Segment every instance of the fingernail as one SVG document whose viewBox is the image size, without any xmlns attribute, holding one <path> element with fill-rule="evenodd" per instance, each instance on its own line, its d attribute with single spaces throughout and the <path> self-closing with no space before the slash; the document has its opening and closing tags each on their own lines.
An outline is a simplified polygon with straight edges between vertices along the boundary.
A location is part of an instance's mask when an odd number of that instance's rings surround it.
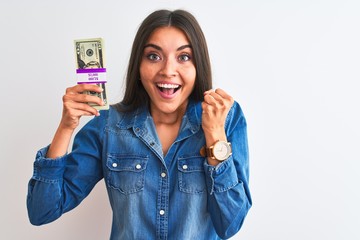
<svg viewBox="0 0 360 240">
<path fill-rule="evenodd" d="M 212 89 L 206 91 L 205 90 L 204 95 L 208 94 L 214 90 Z"/>
</svg>

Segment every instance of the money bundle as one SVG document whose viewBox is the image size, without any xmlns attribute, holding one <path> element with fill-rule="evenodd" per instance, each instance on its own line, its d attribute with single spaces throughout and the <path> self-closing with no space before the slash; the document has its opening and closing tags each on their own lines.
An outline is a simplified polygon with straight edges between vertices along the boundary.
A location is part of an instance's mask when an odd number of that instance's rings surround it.
<svg viewBox="0 0 360 240">
<path fill-rule="evenodd" d="M 89 103 L 89 105 L 99 110 L 109 109 L 109 106 L 106 91 L 106 73 L 104 51 L 104 46 L 102 38 L 95 38 L 89 39 L 74 40 L 75 48 L 76 60 L 76 64 L 77 84 L 95 84 L 101 87 L 104 90 L 100 93 L 88 91 L 83 93 L 89 95 L 96 96 L 102 99 L 105 105 L 101 106 L 93 103 Z"/>
</svg>

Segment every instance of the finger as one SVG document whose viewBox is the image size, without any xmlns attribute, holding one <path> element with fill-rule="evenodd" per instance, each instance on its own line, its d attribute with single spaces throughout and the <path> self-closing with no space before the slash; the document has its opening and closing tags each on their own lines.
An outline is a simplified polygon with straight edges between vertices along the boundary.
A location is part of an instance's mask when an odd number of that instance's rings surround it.
<svg viewBox="0 0 360 240">
<path fill-rule="evenodd" d="M 66 93 L 81 93 L 85 91 L 100 92 L 104 91 L 103 90 L 101 87 L 95 84 L 79 84 L 72 87 L 66 89 Z"/>
<path fill-rule="evenodd" d="M 201 106 L 202 106 L 202 113 L 203 117 L 205 115 L 211 118 L 215 116 L 217 111 L 216 112 L 217 107 L 213 105 L 209 104 L 204 101 Z"/>
<path fill-rule="evenodd" d="M 78 112 L 76 113 L 78 117 L 85 116 L 100 116 L 100 115 L 99 111 L 95 109 L 96 110 L 91 110 L 91 112 L 89 111 L 79 110 L 75 110 Z"/>
<path fill-rule="evenodd" d="M 219 88 L 215 90 L 216 91 L 214 92 L 223 98 L 233 103 L 234 100 L 233 100 L 232 96 L 231 96 L 226 92 L 222 89 Z"/>
<path fill-rule="evenodd" d="M 77 86 L 80 90 L 85 91 L 91 91 L 98 92 L 102 92 L 103 90 L 99 85 L 95 84 L 78 84 Z"/>
<path fill-rule="evenodd" d="M 89 103 L 93 103 L 99 105 L 104 105 L 104 103 L 100 97 L 92 95 L 86 94 L 79 94 L 75 96 L 74 95 L 74 100 L 78 102 Z"/>
<path fill-rule="evenodd" d="M 225 99 L 224 99 L 218 94 L 213 91 L 214 92 L 208 93 L 208 94 L 204 96 L 204 100 L 206 103 L 215 107 L 219 107 L 225 105 L 224 102 Z"/>
<path fill-rule="evenodd" d="M 208 95 L 212 96 L 215 100 L 220 101 L 222 101 L 223 96 L 227 96 L 226 92 L 221 89 L 220 90 L 219 88 L 215 90 L 211 89 L 209 90 L 204 92 L 204 97 Z"/>
<path fill-rule="evenodd" d="M 64 108 L 67 114 L 67 115 L 71 116 L 78 117 L 85 115 L 89 116 L 92 115 L 97 115 L 99 114 L 98 110 L 92 107 L 86 103 L 71 102 L 68 102 L 64 103 Z"/>
<path fill-rule="evenodd" d="M 204 102 L 207 104 L 212 105 L 216 105 L 216 100 L 210 93 L 204 96 Z"/>
<path fill-rule="evenodd" d="M 76 109 L 71 109 L 68 111 L 66 111 L 65 116 L 69 118 L 70 119 L 78 119 L 82 116 L 93 116 L 98 114 L 97 112 L 93 112 L 92 114 L 92 112 Z"/>
<path fill-rule="evenodd" d="M 205 113 L 209 111 L 209 107 L 210 105 L 204 101 L 204 102 L 201 103 L 202 109 L 202 113 Z"/>
<path fill-rule="evenodd" d="M 90 103 L 94 103 L 98 105 L 104 105 L 104 103 L 101 98 L 97 97 L 99 96 L 88 95 L 90 94 L 75 93 L 71 90 L 68 90 L 66 94 L 63 97 L 63 102 L 69 102 L 67 101 L 73 102 Z"/>
<path fill-rule="evenodd" d="M 216 89 L 215 91 L 209 94 L 210 95 L 216 100 L 217 107 L 218 106 L 223 106 L 227 108 L 231 107 L 233 105 L 234 101 L 234 99 L 228 94 L 223 90 L 221 89 Z"/>
<path fill-rule="evenodd" d="M 204 92 L 204 96 L 208 94 L 209 94 L 215 90 L 212 89 L 210 89 Z"/>
<path fill-rule="evenodd" d="M 222 96 L 217 93 L 215 92 L 217 91 L 214 91 L 210 93 L 207 95 L 211 97 L 216 101 L 222 103 L 224 100 Z"/>
</svg>

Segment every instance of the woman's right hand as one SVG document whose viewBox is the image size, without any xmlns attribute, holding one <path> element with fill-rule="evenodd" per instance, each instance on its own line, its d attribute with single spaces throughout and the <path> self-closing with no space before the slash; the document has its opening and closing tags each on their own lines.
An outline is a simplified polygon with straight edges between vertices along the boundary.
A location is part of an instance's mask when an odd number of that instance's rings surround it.
<svg viewBox="0 0 360 240">
<path fill-rule="evenodd" d="M 93 115 L 98 116 L 99 112 L 94 108 L 87 104 L 90 103 L 95 103 L 98 105 L 102 105 L 104 104 L 99 97 L 83 94 L 83 92 L 88 91 L 99 92 L 104 91 L 99 86 L 92 84 L 80 84 L 66 89 L 66 93 L 63 97 L 63 110 L 62 117 L 61 121 L 46 155 L 49 158 L 57 159 L 56 158 L 62 156 L 67 152 L 72 135 L 75 129 L 79 124 L 80 116 L 91 116 Z"/>
<path fill-rule="evenodd" d="M 67 88 L 65 94 L 62 99 L 63 101 L 63 110 L 61 122 L 59 127 L 65 129 L 69 130 L 73 130 L 79 125 L 79 121 L 81 116 L 93 116 L 93 115 L 97 116 L 100 115 L 98 111 L 87 103 L 94 103 L 98 105 L 104 105 L 103 101 L 99 97 L 86 94 L 82 93 L 86 91 L 98 92 L 102 92 L 104 90 L 95 84 L 79 84 L 72 87 Z"/>
</svg>

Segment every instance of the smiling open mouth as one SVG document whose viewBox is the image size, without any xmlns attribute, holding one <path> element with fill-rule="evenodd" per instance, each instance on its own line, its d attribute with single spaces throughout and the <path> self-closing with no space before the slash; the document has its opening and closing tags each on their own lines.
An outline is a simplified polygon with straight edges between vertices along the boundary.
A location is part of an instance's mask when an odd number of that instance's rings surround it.
<svg viewBox="0 0 360 240">
<path fill-rule="evenodd" d="M 180 89 L 181 86 L 176 84 L 163 84 L 159 83 L 158 85 L 157 83 L 157 87 L 161 90 L 160 91 L 168 95 L 172 95 L 173 94 L 179 89 Z"/>
</svg>

